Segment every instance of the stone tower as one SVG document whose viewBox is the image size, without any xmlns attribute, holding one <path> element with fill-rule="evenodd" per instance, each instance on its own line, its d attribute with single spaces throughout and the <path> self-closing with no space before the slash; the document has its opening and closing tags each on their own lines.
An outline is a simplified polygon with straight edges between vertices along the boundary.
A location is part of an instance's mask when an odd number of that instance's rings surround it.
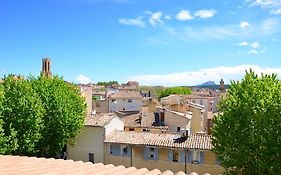
<svg viewBox="0 0 281 175">
<path fill-rule="evenodd" d="M 51 77 L 52 76 L 51 69 L 51 60 L 48 58 L 43 58 L 42 61 L 42 69 L 41 74 L 43 74 L 48 77 Z"/>
<path fill-rule="evenodd" d="M 224 82 L 223 79 L 221 79 L 220 84 L 220 88 L 219 88 L 221 92 L 225 92 Z"/>
</svg>

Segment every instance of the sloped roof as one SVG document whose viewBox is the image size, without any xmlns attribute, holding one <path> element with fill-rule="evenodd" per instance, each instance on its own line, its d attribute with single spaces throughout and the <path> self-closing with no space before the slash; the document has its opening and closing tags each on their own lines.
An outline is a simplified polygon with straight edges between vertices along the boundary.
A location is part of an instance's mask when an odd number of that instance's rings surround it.
<svg viewBox="0 0 281 175">
<path fill-rule="evenodd" d="M 109 95 L 109 98 L 114 99 L 121 99 L 119 98 L 126 99 L 142 99 L 142 96 L 139 91 L 119 91 L 115 93 Z"/>
<path fill-rule="evenodd" d="M 119 131 L 115 130 L 110 134 L 107 137 L 105 141 L 107 143 L 118 143 L 122 144 L 143 145 L 151 146 L 166 147 L 174 148 L 189 149 L 210 150 L 212 149 L 211 139 L 211 135 L 201 134 L 192 134 L 185 138 L 180 135 L 176 134 L 160 134 L 145 132 L 141 133 L 131 132 Z"/>
<path fill-rule="evenodd" d="M 116 114 L 112 113 L 99 113 L 101 114 L 90 115 L 86 117 L 84 124 L 84 126 L 92 126 L 103 127 L 109 123 L 115 116 L 118 117 Z"/>
<path fill-rule="evenodd" d="M 129 115 L 122 118 L 123 123 L 124 121 L 124 126 L 129 126 L 133 127 L 137 126 L 141 126 L 140 119 L 140 114 L 131 114 L 133 115 Z"/>
<path fill-rule="evenodd" d="M 174 173 L 168 170 L 164 172 L 159 171 L 161 170 L 155 169 L 150 171 L 145 168 L 138 169 L 134 167 L 115 166 L 111 164 L 107 165 L 101 164 L 102 163 L 93 164 L 89 162 L 85 163 L 78 161 L 69 160 L 55 159 L 51 158 L 51 159 L 31 157 L 0 155 L 0 174 L 3 175 L 19 174 L 24 175 L 30 174 L 39 175 L 70 175 L 68 174 L 77 175 L 136 175 L 173 175 Z M 186 174 L 181 171 L 174 175 L 184 175 Z"/>
</svg>

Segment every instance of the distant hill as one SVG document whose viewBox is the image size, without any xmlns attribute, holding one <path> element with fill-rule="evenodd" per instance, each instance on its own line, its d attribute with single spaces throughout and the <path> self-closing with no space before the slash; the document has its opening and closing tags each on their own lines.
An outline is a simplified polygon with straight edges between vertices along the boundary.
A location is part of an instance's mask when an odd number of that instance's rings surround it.
<svg viewBox="0 0 281 175">
<path fill-rule="evenodd" d="M 213 81 L 207 81 L 207 82 L 197 85 L 197 87 L 208 86 L 216 86 L 217 84 Z"/>
</svg>

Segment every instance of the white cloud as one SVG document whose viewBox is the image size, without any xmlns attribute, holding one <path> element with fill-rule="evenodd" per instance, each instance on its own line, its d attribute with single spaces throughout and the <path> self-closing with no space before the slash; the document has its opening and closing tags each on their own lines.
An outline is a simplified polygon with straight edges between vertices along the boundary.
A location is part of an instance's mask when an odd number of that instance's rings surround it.
<svg viewBox="0 0 281 175">
<path fill-rule="evenodd" d="M 272 14 L 277 15 L 281 14 L 281 8 L 277 8 L 279 9 L 273 9 L 269 12 Z"/>
<path fill-rule="evenodd" d="M 121 18 L 119 19 L 119 23 L 123 25 L 128 25 L 135 26 L 143 28 L 145 27 L 145 22 L 143 22 L 141 17 L 134 19 Z"/>
<path fill-rule="evenodd" d="M 182 10 L 177 14 L 176 18 L 181 21 L 191 20 L 194 19 L 194 18 L 188 10 Z"/>
<path fill-rule="evenodd" d="M 162 12 L 155 12 L 157 13 L 153 13 L 150 18 L 149 21 L 151 24 L 152 25 L 154 26 L 158 23 L 162 23 L 163 21 L 161 19 L 162 16 Z"/>
<path fill-rule="evenodd" d="M 249 28 L 250 24 L 246 21 L 241 21 L 240 23 L 240 27 L 241 29 L 245 29 Z"/>
<path fill-rule="evenodd" d="M 257 42 L 255 42 L 251 44 L 252 48 L 255 49 L 259 48 L 260 46 L 261 45 Z"/>
<path fill-rule="evenodd" d="M 213 9 L 207 10 L 206 10 L 202 9 L 204 10 L 199 10 L 195 12 L 194 16 L 202 18 L 209 18 L 214 16 L 216 12 L 217 11 Z"/>
<path fill-rule="evenodd" d="M 262 7 L 263 8 L 273 8 L 281 6 L 281 0 L 246 0 L 246 2 L 253 6 L 253 5 Z"/>
<path fill-rule="evenodd" d="M 76 75 L 76 80 L 77 80 L 79 84 L 87 84 L 91 83 L 91 82 L 90 78 L 87 77 L 81 74 L 77 76 Z"/>
<path fill-rule="evenodd" d="M 269 74 L 274 73 L 281 75 L 281 68 L 264 68 L 257 65 L 238 65 L 240 66 L 235 66 L 229 67 L 225 66 L 203 69 L 201 69 L 193 71 L 184 72 L 167 74 L 163 74 L 140 75 L 132 76 L 128 77 L 128 80 L 134 80 L 140 82 L 141 84 L 152 85 L 176 86 L 179 85 L 197 85 L 203 83 L 207 81 L 214 81 L 218 84 L 221 78 L 222 77 L 226 83 L 229 83 L 231 79 L 232 80 L 240 80 L 245 74 L 245 70 L 249 70 L 251 67 L 256 73 L 260 74 L 261 72 Z"/>
<path fill-rule="evenodd" d="M 246 41 L 242 41 L 244 42 L 241 42 L 237 45 L 242 46 L 246 46 L 250 44 Z"/>
</svg>

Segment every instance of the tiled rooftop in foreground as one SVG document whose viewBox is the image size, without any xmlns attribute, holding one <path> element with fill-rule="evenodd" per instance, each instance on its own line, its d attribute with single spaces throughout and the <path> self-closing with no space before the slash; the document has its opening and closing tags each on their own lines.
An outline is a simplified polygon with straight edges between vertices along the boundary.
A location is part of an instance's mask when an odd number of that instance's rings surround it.
<svg viewBox="0 0 281 175">
<path fill-rule="evenodd" d="M 135 167 L 131 167 L 127 168 L 123 166 L 115 166 L 111 164 L 105 165 L 100 163 L 96 164 L 89 163 L 84 163 L 80 161 L 75 162 L 71 160 L 53 159 L 53 158 L 49 159 L 43 158 L 15 156 L 0 155 L 0 175 L 13 175 L 17 174 L 24 175 L 80 175 L 173 175 L 175 174 L 168 170 L 164 172 L 160 172 L 158 169 L 155 169 L 150 171 L 146 168 L 136 169 Z M 174 175 L 185 175 L 185 172 L 179 172 Z M 190 173 L 193 175 L 197 175 L 197 173 Z"/>
</svg>

